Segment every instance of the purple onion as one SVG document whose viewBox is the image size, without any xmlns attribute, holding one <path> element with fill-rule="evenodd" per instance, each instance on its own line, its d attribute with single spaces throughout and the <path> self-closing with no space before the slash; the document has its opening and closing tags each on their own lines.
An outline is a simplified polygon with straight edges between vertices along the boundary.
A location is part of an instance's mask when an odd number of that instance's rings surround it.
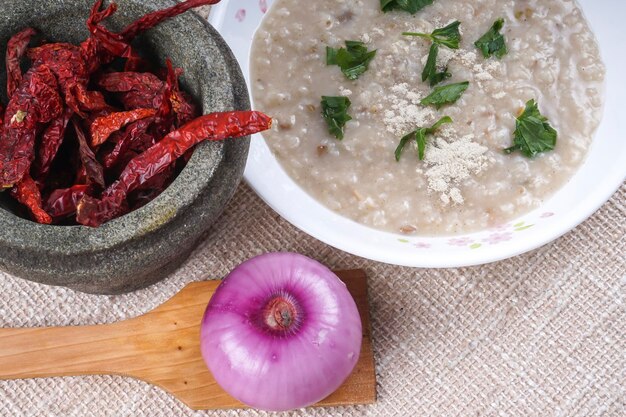
<svg viewBox="0 0 626 417">
<path fill-rule="evenodd" d="M 333 392 L 346 380 L 358 361 L 362 338 L 362 326 L 356 305 L 345 285 L 334 273 L 320 263 L 301 255 L 290 253 L 270 253 L 250 259 L 236 268 L 223 280 L 210 301 L 205 313 L 201 327 L 201 350 L 205 361 L 219 385 L 233 397 L 252 407 L 272 411 L 282 411 L 308 406 L 322 400 Z"/>
</svg>

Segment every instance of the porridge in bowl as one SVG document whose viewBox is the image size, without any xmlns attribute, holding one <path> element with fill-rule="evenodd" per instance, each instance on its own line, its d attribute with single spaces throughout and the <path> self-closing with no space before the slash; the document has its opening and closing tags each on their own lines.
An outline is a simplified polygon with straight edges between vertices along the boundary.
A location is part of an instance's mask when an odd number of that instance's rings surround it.
<svg viewBox="0 0 626 417">
<path fill-rule="evenodd" d="M 537 207 L 567 182 L 584 160 L 602 115 L 604 68 L 595 38 L 574 0 L 473 0 L 437 0 L 413 14 L 398 8 L 383 13 L 380 0 L 299 2 L 295 0 L 277 0 L 255 36 L 250 68 L 255 105 L 276 117 L 275 129 L 263 135 L 288 174 L 310 194 L 331 209 L 358 222 L 382 230 L 408 234 L 447 235 L 477 231 L 503 224 Z M 381 2 L 393 8 L 396 0 Z M 440 119 L 443 124 L 430 129 Z"/>
</svg>

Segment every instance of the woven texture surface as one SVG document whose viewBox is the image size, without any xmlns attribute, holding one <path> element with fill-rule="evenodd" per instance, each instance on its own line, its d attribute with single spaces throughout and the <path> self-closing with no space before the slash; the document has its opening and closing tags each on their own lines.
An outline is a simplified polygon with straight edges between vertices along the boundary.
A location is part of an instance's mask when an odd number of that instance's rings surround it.
<svg viewBox="0 0 626 417">
<path fill-rule="evenodd" d="M 0 273 L 0 327 L 71 325 L 107 323 L 135 316 L 150 310 L 172 296 L 188 282 L 222 277 L 237 264 L 255 255 L 270 251 L 295 251 L 313 257 L 333 268 L 364 268 L 368 274 L 379 400 L 372 406 L 298 410 L 292 416 L 603 416 L 620 417 L 626 415 L 626 313 L 624 296 L 626 285 L 626 185 L 592 218 L 562 238 L 543 248 L 509 260 L 480 267 L 443 270 L 424 270 L 396 267 L 369 261 L 338 251 L 298 231 L 266 206 L 247 186 L 242 185 L 212 232 L 179 271 L 153 287 L 125 296 L 96 296 L 30 283 Z M 165 392 L 134 379 L 110 376 L 95 376 L 11 381 L 0 381 L 0 417 L 40 416 L 116 416 L 258 416 L 267 414 L 254 411 L 193 412 Z"/>
</svg>

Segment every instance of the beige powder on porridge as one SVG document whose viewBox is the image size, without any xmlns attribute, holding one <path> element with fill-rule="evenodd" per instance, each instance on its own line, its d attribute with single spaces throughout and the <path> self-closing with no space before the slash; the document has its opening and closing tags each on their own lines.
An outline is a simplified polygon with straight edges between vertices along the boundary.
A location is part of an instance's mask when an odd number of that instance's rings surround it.
<svg viewBox="0 0 626 417">
<path fill-rule="evenodd" d="M 379 0 L 300 2 L 296 0 L 277 0 L 255 37 L 251 64 L 254 105 L 277 118 L 276 128 L 263 135 L 286 171 L 308 192 L 331 209 L 364 224 L 383 230 L 427 235 L 469 232 L 502 224 L 538 206 L 570 178 L 583 161 L 601 116 L 604 71 L 595 39 L 574 0 L 438 0 L 415 15 L 399 12 L 381 13 Z M 462 42 L 459 51 L 441 47 L 437 64 L 453 73 L 449 82 L 470 81 L 470 87 L 458 102 L 439 110 L 419 104 L 432 90 L 421 78 L 421 72 L 428 56 L 429 41 L 400 35 L 403 31 L 430 32 L 455 20 L 461 21 Z M 537 100 L 541 110 L 560 134 L 556 149 L 530 161 L 519 154 L 505 155 L 501 150 L 511 146 L 516 116 L 529 98 Z M 368 71 L 355 81 L 347 80 L 336 66 L 325 66 L 325 46 L 340 47 L 345 40 L 360 40 L 378 52 Z M 321 95 L 347 96 L 352 104 L 343 142 L 331 137 L 320 114 Z M 400 138 L 416 128 L 429 126 L 446 114 L 455 121 L 429 136 L 424 161 L 419 161 L 414 144 L 407 146 L 399 163 L 393 155 Z M 484 58 L 473 44 L 500 16 L 506 20 L 504 32 L 510 53 L 501 60 Z"/>
</svg>

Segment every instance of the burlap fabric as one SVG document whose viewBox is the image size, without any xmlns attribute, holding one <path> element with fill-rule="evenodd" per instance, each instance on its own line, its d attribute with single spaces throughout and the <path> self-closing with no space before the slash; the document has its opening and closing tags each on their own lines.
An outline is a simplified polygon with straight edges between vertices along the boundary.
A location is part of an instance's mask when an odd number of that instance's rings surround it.
<svg viewBox="0 0 626 417">
<path fill-rule="evenodd" d="M 365 268 L 369 277 L 371 311 L 379 397 L 376 405 L 302 410 L 286 415 L 303 416 L 601 416 L 622 417 L 626 415 L 626 317 L 624 294 L 626 286 L 626 185 L 588 221 L 557 241 L 531 253 L 487 266 L 446 270 L 425 270 L 396 267 L 368 261 L 329 247 L 294 228 L 264 204 L 249 188 L 243 184 L 211 233 L 179 271 L 156 286 L 125 296 L 93 296 L 30 283 L 0 273 L 0 327 L 94 324 L 112 322 L 145 313 L 173 295 L 188 282 L 222 277 L 237 264 L 255 255 L 270 251 L 296 251 L 317 259 L 333 268 Z M 41 416 L 171 417 L 176 416 L 259 416 L 268 414 L 254 411 L 193 412 L 165 392 L 134 379 L 109 376 L 0 381 L 0 417 Z"/>
</svg>

